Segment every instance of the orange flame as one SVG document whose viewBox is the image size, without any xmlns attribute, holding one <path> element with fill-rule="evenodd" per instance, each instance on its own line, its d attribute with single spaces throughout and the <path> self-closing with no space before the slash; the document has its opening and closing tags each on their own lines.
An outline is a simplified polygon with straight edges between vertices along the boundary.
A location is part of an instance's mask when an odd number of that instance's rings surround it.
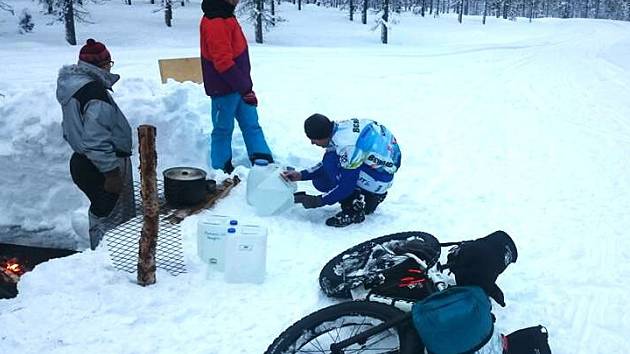
<svg viewBox="0 0 630 354">
<path fill-rule="evenodd" d="M 25 271 L 23 267 L 19 264 L 15 258 L 7 260 L 4 264 L 0 266 L 0 270 L 4 270 L 6 272 L 10 272 L 16 275 L 22 275 Z"/>
<path fill-rule="evenodd" d="M 13 272 L 13 273 L 17 273 L 21 272 L 21 268 L 19 264 L 15 263 L 9 263 L 6 267 L 6 269 Z"/>
</svg>

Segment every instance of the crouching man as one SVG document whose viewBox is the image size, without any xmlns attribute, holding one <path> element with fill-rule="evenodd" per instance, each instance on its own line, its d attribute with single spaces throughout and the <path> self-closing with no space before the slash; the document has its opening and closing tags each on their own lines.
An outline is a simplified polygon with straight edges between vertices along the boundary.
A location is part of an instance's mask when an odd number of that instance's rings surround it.
<svg viewBox="0 0 630 354">
<path fill-rule="evenodd" d="M 315 188 L 325 194 L 317 195 L 309 195 L 304 192 L 295 193 L 295 202 L 301 204 L 307 209 L 340 203 L 341 211 L 325 221 L 327 226 L 344 227 L 354 223 L 362 223 L 367 215 L 372 214 L 380 203 L 384 200 L 393 182 L 393 177 L 401 165 L 401 153 L 395 137 L 387 128 L 372 120 L 354 118 L 349 120 L 334 122 L 321 114 L 314 114 L 306 119 L 304 125 L 305 132 L 311 143 L 326 149 L 322 161 L 312 168 L 300 171 L 283 171 L 283 177 L 290 181 L 311 180 Z"/>
</svg>

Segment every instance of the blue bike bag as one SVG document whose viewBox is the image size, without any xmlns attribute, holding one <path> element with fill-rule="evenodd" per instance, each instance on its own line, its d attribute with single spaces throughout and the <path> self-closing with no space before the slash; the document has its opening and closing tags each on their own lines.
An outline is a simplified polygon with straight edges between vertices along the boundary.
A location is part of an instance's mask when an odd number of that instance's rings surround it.
<svg viewBox="0 0 630 354">
<path fill-rule="evenodd" d="M 491 313 L 491 304 L 484 290 L 475 286 L 456 286 L 433 294 L 425 299 L 414 304 L 412 308 L 413 323 L 428 352 L 432 354 L 455 354 L 472 353 L 484 346 L 491 339 L 493 332 L 493 317 Z"/>
</svg>

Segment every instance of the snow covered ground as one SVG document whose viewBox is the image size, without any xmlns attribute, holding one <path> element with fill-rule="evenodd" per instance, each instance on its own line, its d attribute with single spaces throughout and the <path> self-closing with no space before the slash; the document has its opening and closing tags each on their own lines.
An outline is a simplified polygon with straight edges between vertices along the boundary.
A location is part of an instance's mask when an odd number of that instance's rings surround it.
<svg viewBox="0 0 630 354">
<path fill-rule="evenodd" d="M 628 353 L 630 346 L 630 318 L 625 299 L 630 290 L 630 253 L 627 239 L 630 166 L 630 22 L 545 19 L 512 22 L 490 18 L 484 27 L 479 18 L 467 17 L 462 25 L 449 15 L 438 19 L 402 15 L 386 46 L 379 43 L 379 33 L 347 20 L 344 12 L 307 5 L 300 13 L 290 3 L 282 3 L 279 14 L 288 20 L 266 34 L 265 45 L 250 44 L 255 88 L 260 100 L 259 113 L 266 136 L 278 160 L 301 168 L 316 163 L 322 152 L 303 137 L 302 120 L 316 111 L 338 120 L 356 116 L 376 119 L 394 132 L 403 150 L 403 165 L 385 203 L 362 224 L 339 230 L 323 226 L 323 219 L 337 211 L 332 206 L 311 211 L 296 208 L 274 218 L 258 218 L 244 200 L 245 183 L 212 211 L 265 224 L 269 230 L 267 276 L 264 285 L 226 285 L 219 274 L 208 275 L 195 254 L 195 216 L 183 225 L 189 274 L 173 277 L 160 271 L 157 285 L 142 289 L 133 283 L 134 277 L 113 269 L 103 248 L 44 263 L 22 278 L 17 299 L 0 300 L 0 353 L 261 353 L 283 329 L 301 317 L 333 302 L 320 294 L 316 280 L 323 263 L 341 251 L 365 239 L 397 231 L 423 230 L 445 241 L 479 238 L 500 228 L 512 235 L 519 249 L 519 259 L 498 279 L 509 306 L 496 309 L 497 326 L 503 333 L 539 323 L 547 325 L 554 354 Z M 61 137 L 61 113 L 54 95 L 58 67 L 75 61 L 80 47 L 66 46 L 60 25 L 48 26 L 38 14 L 34 34 L 17 35 L 16 18 L 0 12 L 0 210 L 0 241 L 84 248 L 85 244 L 72 225 L 84 225 L 87 201 L 72 183 L 67 168 L 70 150 Z M 90 6 L 93 24 L 78 24 L 78 42 L 93 37 L 107 44 L 116 63 L 113 71 L 122 75 L 113 95 L 134 126 L 145 123 L 158 126 L 159 171 L 178 164 L 207 168 L 210 101 L 199 84 L 170 82 L 160 85 L 157 59 L 198 55 L 198 4 L 176 9 L 174 27 L 168 29 L 150 4 L 138 3 L 129 8 L 115 1 Z M 245 165 L 244 145 L 239 131 L 235 133 L 236 163 Z M 18 10 L 36 5 L 22 0 L 12 2 Z M 249 40 L 253 42 L 252 25 L 244 24 Z M 236 171 L 245 178 L 246 165 Z"/>
</svg>

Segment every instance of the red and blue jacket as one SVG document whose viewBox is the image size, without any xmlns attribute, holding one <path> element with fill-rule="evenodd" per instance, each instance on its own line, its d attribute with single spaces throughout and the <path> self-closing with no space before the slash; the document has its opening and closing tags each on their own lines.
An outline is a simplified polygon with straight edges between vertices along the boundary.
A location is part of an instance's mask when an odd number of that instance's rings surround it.
<svg viewBox="0 0 630 354">
<path fill-rule="evenodd" d="M 236 92 L 244 94 L 252 90 L 253 85 L 250 73 L 251 69 L 247 41 L 240 26 L 235 17 L 222 18 L 218 17 L 210 18 L 203 16 L 200 25 L 200 36 L 201 62 L 205 91 L 208 96 L 220 96 Z"/>
</svg>

